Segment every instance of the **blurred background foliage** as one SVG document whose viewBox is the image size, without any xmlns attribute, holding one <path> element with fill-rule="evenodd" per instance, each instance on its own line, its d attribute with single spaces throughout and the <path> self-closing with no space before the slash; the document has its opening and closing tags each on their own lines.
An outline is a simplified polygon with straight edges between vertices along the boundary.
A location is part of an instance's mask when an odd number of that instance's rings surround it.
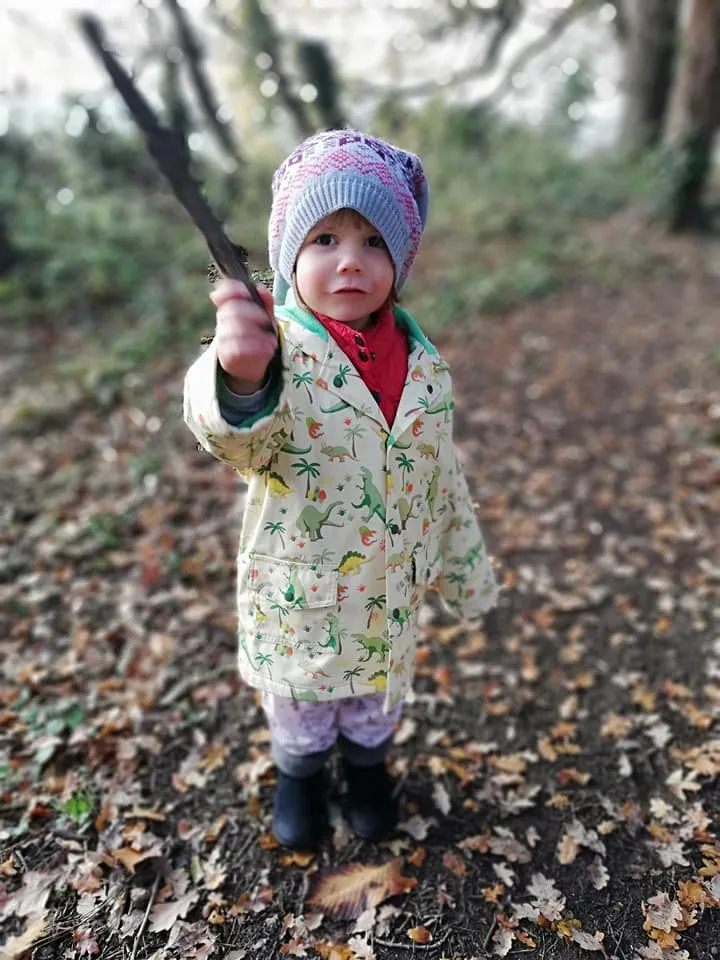
<svg viewBox="0 0 720 960">
<path fill-rule="evenodd" d="M 272 169 L 298 139 L 318 129 L 351 124 L 422 154 L 431 181 L 431 213 L 423 251 L 405 302 L 431 332 L 457 321 L 466 322 L 582 280 L 613 284 L 653 266 L 649 247 L 603 239 L 596 226 L 625 211 L 669 230 L 713 230 L 713 151 L 720 112 L 720 5 L 714 0 L 450 0 L 368 0 L 342 16 L 338 38 L 314 29 L 330 8 L 317 0 L 180 3 L 176 0 L 146 0 L 126 5 L 143 39 L 120 51 L 162 115 L 189 146 L 194 169 L 234 240 L 248 247 L 253 268 L 266 266 L 265 238 Z M 204 276 L 208 258 L 203 243 L 166 187 L 109 88 L 91 98 L 84 90 L 67 90 L 54 122 L 29 127 L 22 119 L 28 105 L 16 89 L 5 88 L 0 103 L 0 322 L 51 331 L 72 324 L 95 357 L 81 366 L 94 385 L 116 379 L 170 348 L 187 353 L 212 323 Z M 362 17 L 379 16 L 387 49 L 385 70 L 363 68 Z M 613 91 L 617 106 L 612 137 L 598 135 L 593 110 Z M 617 83 L 607 80 L 598 65 L 598 35 L 618 66 Z M 529 88 L 535 99 L 529 113 L 516 108 Z M 361 49 L 343 56 L 353 37 Z"/>
</svg>

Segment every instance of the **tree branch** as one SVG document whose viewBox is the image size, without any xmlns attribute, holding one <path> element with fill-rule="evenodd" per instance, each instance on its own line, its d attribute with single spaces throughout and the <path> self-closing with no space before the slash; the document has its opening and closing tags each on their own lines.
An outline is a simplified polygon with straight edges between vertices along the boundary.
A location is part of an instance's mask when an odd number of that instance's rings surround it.
<svg viewBox="0 0 720 960">
<path fill-rule="evenodd" d="M 210 82 L 202 65 L 203 53 L 185 12 L 177 0 L 165 0 L 165 4 L 174 23 L 179 45 L 183 51 L 197 97 L 206 119 L 216 138 L 226 153 L 240 167 L 243 161 L 231 127 L 218 119 L 219 106 Z"/>
<path fill-rule="evenodd" d="M 277 94 L 278 98 L 292 118 L 301 137 L 305 138 L 316 131 L 305 103 L 295 94 L 282 60 L 282 53 L 279 40 L 270 17 L 256 3 L 250 12 L 262 34 L 262 43 L 259 50 L 255 45 L 254 53 L 265 52 L 272 58 L 272 71 L 278 83 Z M 210 0 L 210 12 L 216 22 L 222 29 L 225 34 L 247 49 L 248 33 L 252 36 L 253 29 L 242 31 L 217 7 L 217 0 Z"/>
<path fill-rule="evenodd" d="M 514 58 L 493 92 L 488 95 L 488 102 L 500 99 L 508 92 L 514 75 L 531 60 L 552 46 L 567 30 L 572 24 L 596 8 L 598 0 L 573 0 L 570 6 L 557 15 L 550 23 L 546 32 L 541 37 L 525 46 Z M 470 81 L 480 79 L 494 69 L 494 64 L 489 65 L 485 59 L 482 64 L 470 66 L 458 71 L 446 82 L 442 84 L 435 80 L 426 81 L 416 84 L 392 89 L 393 95 L 397 97 L 427 96 L 439 90 L 458 86 Z M 373 85 L 362 84 L 362 92 L 382 95 L 388 93 L 387 88 Z"/>
</svg>

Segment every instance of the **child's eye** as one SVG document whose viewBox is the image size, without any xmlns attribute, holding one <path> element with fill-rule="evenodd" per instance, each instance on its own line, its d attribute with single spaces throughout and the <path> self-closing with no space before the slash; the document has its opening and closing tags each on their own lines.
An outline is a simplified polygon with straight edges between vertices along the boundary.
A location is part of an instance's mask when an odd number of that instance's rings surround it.
<svg viewBox="0 0 720 960">
<path fill-rule="evenodd" d="M 368 238 L 367 242 L 370 247 L 381 249 L 385 249 L 385 243 L 383 239 L 380 235 L 373 235 Z"/>
<path fill-rule="evenodd" d="M 332 244 L 334 240 L 334 235 L 327 233 L 321 233 L 315 237 L 313 242 L 319 245 L 328 246 Z"/>
</svg>

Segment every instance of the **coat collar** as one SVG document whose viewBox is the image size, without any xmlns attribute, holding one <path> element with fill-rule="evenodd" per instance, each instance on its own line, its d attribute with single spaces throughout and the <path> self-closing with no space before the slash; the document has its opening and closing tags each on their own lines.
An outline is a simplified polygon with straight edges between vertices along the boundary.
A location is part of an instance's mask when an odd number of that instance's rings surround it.
<svg viewBox="0 0 720 960">
<path fill-rule="evenodd" d="M 450 410 L 451 404 L 448 378 L 443 375 L 448 366 L 411 316 L 398 306 L 394 308 L 394 318 L 406 331 L 409 341 L 408 371 L 399 406 L 391 429 L 372 395 L 347 356 L 315 316 L 299 306 L 291 289 L 279 313 L 280 318 L 292 321 L 284 326 L 284 333 L 290 353 L 299 350 L 321 366 L 314 383 L 319 389 L 320 410 L 324 413 L 338 412 L 351 407 L 377 422 L 383 431 L 388 434 L 388 446 L 394 446 L 400 437 L 419 416 L 428 411 L 442 413 Z"/>
</svg>

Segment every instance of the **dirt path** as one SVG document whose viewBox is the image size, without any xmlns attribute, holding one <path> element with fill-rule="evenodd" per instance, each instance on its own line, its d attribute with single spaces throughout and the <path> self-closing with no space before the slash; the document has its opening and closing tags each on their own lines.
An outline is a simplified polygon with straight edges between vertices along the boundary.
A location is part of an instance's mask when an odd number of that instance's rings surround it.
<svg viewBox="0 0 720 960">
<path fill-rule="evenodd" d="M 88 955 L 110 958 L 326 956 L 332 960 L 502 956 L 656 958 L 705 960 L 718 954 L 720 879 L 720 637 L 718 630 L 720 495 L 720 279 L 712 248 L 687 245 L 672 250 L 674 263 L 619 295 L 585 288 L 483 323 L 443 344 L 456 376 L 459 437 L 483 521 L 506 585 L 493 636 L 465 635 L 442 621 L 429 627 L 419 658 L 416 695 L 400 731 L 394 766 L 403 783 L 404 825 L 391 847 L 359 846 L 338 827 L 334 840 L 309 867 L 284 859 L 267 834 L 272 776 L 258 703 L 236 680 L 234 665 L 232 557 L 237 524 L 234 477 L 195 449 L 178 419 L 179 371 L 156 371 L 152 402 L 131 400 L 132 383 L 103 409 L 75 384 L 56 380 L 47 350 L 18 335 L 6 353 L 4 376 L 12 394 L 2 413 L 3 491 L 2 574 L 1 801 L 0 912 L 6 932 L 34 944 L 37 960 Z M 417 884 L 353 932 L 353 921 L 298 919 L 317 868 L 388 861 L 395 854 Z M 53 356 L 78 348 L 65 339 L 52 345 Z"/>
</svg>

